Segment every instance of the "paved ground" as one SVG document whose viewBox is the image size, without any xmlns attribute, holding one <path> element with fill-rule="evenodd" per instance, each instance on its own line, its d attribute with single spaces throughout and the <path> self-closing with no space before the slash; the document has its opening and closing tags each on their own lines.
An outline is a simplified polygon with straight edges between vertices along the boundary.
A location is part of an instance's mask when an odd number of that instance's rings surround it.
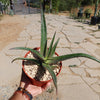
<svg viewBox="0 0 100 100">
<path fill-rule="evenodd" d="M 56 99 L 54 87 L 52 85 L 49 90 L 45 92 L 41 95 L 34 99 L 39 100 L 100 100 L 100 64 L 94 61 L 84 58 L 74 58 L 76 59 L 71 59 L 63 62 L 63 67 L 61 73 L 58 77 L 58 99 Z M 74 53 L 81 53 L 79 52 L 90 54 L 100 59 L 100 31 L 97 30 L 97 26 L 90 26 L 86 24 L 83 24 L 67 17 L 66 16 L 62 16 L 54 15 L 48 14 L 50 15 L 46 15 L 47 24 L 48 32 L 48 46 L 53 35 L 56 30 L 56 39 L 60 37 L 60 41 L 56 50 L 59 54 L 60 55 Z M 1 60 L 0 67 L 0 100 L 7 100 L 18 86 L 20 80 L 21 70 L 21 61 L 16 61 L 16 62 L 12 64 L 11 61 L 16 57 L 23 57 L 26 52 L 24 51 L 15 51 L 9 50 L 10 48 L 19 46 L 35 48 L 33 47 L 39 47 L 40 45 L 40 30 L 41 26 L 40 19 L 40 15 L 38 14 L 33 14 L 35 15 L 20 16 L 23 17 L 28 17 L 31 19 L 31 23 L 21 32 L 16 42 L 14 42 L 10 44 L 0 52 L 0 62 Z M 70 67 L 68 66 L 78 66 L 76 67 L 68 68 Z"/>
</svg>

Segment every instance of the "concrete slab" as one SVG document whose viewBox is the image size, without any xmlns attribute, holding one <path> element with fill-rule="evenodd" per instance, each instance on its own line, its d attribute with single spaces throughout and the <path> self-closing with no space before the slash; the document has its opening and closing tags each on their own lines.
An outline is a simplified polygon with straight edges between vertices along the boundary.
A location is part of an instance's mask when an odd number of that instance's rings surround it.
<svg viewBox="0 0 100 100">
<path fill-rule="evenodd" d="M 94 69 L 96 70 L 90 69 L 87 68 L 86 70 L 91 76 L 92 77 L 100 77 L 100 69 Z"/>
<path fill-rule="evenodd" d="M 30 40 L 28 41 L 26 46 L 30 48 L 40 47 L 40 40 Z"/>
<path fill-rule="evenodd" d="M 81 84 L 85 82 L 81 79 L 81 77 L 80 76 L 68 75 L 64 74 L 60 74 L 58 77 L 58 86 L 62 86 L 69 85 Z"/>
<path fill-rule="evenodd" d="M 14 56 L 18 56 L 22 54 L 22 50 L 10 50 L 11 48 L 18 47 L 25 47 L 27 43 L 27 41 L 17 41 L 15 42 L 14 42 L 5 47 L 2 51 L 2 53 L 5 53 L 7 55 L 12 56 L 10 55 Z"/>
<path fill-rule="evenodd" d="M 91 85 L 92 88 L 98 93 L 100 93 L 100 85 L 95 83 L 96 84 Z"/>
<path fill-rule="evenodd" d="M 85 50 L 89 52 L 93 55 L 98 58 L 100 58 L 100 57 L 94 52 L 98 49 L 100 48 L 96 45 L 91 43 L 91 42 L 87 42 L 85 43 L 81 43 L 80 46 L 85 49 Z"/>
<path fill-rule="evenodd" d="M 75 84 L 77 85 L 74 84 L 72 85 L 67 85 L 59 86 L 59 96 L 60 100 L 67 100 L 65 99 L 72 100 L 99 100 L 99 96 L 95 93 L 85 84 Z"/>
<path fill-rule="evenodd" d="M 74 66 L 79 66 L 81 63 L 79 59 L 75 58 L 71 59 L 70 59 L 63 61 L 63 65 L 64 67 L 68 66 L 72 65 L 70 66 L 76 65 Z"/>
<path fill-rule="evenodd" d="M 95 37 L 95 38 L 99 39 L 98 38 L 100 39 L 100 31 L 94 33 Z"/>
<path fill-rule="evenodd" d="M 100 68 L 100 64 L 97 62 L 90 59 L 87 59 L 87 62 L 86 60 L 85 65 L 89 67 L 90 68 L 94 68 L 92 69 L 98 68 L 99 69 Z"/>
<path fill-rule="evenodd" d="M 86 81 L 84 82 L 89 83 L 87 84 L 91 86 L 93 84 L 98 82 L 100 80 L 98 78 L 86 77 L 81 77 Z"/>
<path fill-rule="evenodd" d="M 0 87 L 2 85 L 6 85 L 11 81 L 13 80 L 20 75 L 21 75 L 22 68 L 18 65 L 14 63 L 11 63 L 12 59 L 8 58 L 10 57 L 4 56 L 6 55 L 2 53 L 2 55 L 0 52 L 0 62 L 1 60 L 0 67 Z M 4 64 L 4 62 L 5 62 L 5 63 Z M 15 71 L 15 69 L 16 69 L 16 70 Z"/>
<path fill-rule="evenodd" d="M 86 71 L 85 73 L 84 67 L 78 68 L 80 67 L 76 68 L 78 67 L 74 68 L 76 67 L 71 67 L 71 70 L 76 74 L 82 76 L 86 76 Z"/>
</svg>

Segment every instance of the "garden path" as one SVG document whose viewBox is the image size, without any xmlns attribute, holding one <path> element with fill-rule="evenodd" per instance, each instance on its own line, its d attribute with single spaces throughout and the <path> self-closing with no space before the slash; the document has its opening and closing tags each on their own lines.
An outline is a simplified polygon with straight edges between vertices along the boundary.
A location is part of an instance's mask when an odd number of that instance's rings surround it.
<svg viewBox="0 0 100 100">
<path fill-rule="evenodd" d="M 84 58 L 74 58 L 76 59 L 71 59 L 63 62 L 63 67 L 61 73 L 58 77 L 58 99 L 53 99 L 56 98 L 55 93 L 54 87 L 52 86 L 51 85 L 50 89 L 37 97 L 33 100 L 100 100 L 100 64 L 94 61 Z M 56 51 L 57 52 L 61 55 L 73 53 L 81 53 L 79 52 L 90 54 L 100 59 L 100 31 L 98 31 L 97 26 L 92 26 L 78 22 L 66 16 L 58 15 L 47 14 L 46 16 L 48 32 L 48 45 L 49 45 L 51 38 L 55 32 L 56 30 L 56 39 L 60 37 L 60 40 L 57 48 Z M 30 19 L 30 24 L 26 27 L 24 29 L 20 34 L 16 41 L 11 43 L 3 49 L 0 53 L 0 62 L 1 60 L 0 67 L 0 100 L 7 100 L 18 86 L 20 80 L 21 70 L 21 61 L 16 61 L 15 63 L 11 64 L 12 59 L 16 57 L 23 57 L 25 53 L 25 51 L 15 51 L 9 50 L 10 48 L 19 46 L 35 48 L 33 47 L 39 47 L 40 45 L 40 30 L 41 26 L 40 15 L 38 14 L 34 14 L 32 15 L 21 15 L 21 17 L 25 17 L 29 19 Z M 69 66 L 75 66 L 77 67 L 73 67 L 69 68 Z"/>
</svg>

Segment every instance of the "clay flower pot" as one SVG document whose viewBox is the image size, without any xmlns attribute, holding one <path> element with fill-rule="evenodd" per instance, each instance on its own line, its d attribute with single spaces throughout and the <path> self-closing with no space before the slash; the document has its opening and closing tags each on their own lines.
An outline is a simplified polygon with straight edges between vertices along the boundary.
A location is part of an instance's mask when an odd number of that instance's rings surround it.
<svg viewBox="0 0 100 100">
<path fill-rule="evenodd" d="M 52 79 L 45 81 L 39 81 L 31 77 L 25 70 L 25 69 L 24 65 L 25 61 L 22 61 L 22 68 L 25 74 L 28 76 L 32 83 L 33 84 L 37 86 L 41 86 L 40 87 L 46 84 L 51 81 L 52 81 Z M 61 61 L 59 65 L 60 69 L 56 76 L 58 76 L 61 71 L 62 67 L 62 63 Z M 32 53 L 30 51 L 26 53 L 24 57 L 25 59 L 29 53 Z M 38 48 L 35 48 L 33 49 L 38 51 L 40 48 L 39 46 Z M 60 56 L 56 53 L 55 51 L 55 55 L 58 56 Z"/>
</svg>

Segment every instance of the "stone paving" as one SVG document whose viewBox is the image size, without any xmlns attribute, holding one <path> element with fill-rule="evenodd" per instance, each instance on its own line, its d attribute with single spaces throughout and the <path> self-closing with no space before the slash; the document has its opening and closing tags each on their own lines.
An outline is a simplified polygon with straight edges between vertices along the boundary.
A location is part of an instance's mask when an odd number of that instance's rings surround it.
<svg viewBox="0 0 100 100">
<path fill-rule="evenodd" d="M 72 59 L 65 61 L 63 61 L 63 67 L 61 73 L 58 77 L 58 97 L 56 97 L 54 87 L 52 86 L 45 92 L 34 99 L 35 100 L 100 100 L 100 63 L 98 63 L 92 60 L 84 58 L 74 58 L 76 59 Z M 84 24 L 65 16 L 48 14 L 47 16 L 46 14 L 46 18 L 48 33 L 48 46 L 50 43 L 50 41 L 52 37 L 56 30 L 56 41 L 60 36 L 60 40 L 56 50 L 59 54 L 60 55 L 68 54 L 73 53 L 85 53 L 90 54 L 100 59 L 100 31 L 98 31 L 97 26 L 93 26 L 86 24 Z M 0 52 L 0 62 L 1 60 L 0 67 L 0 77 L 1 75 L 0 79 L 0 100 L 6 100 L 12 95 L 14 91 L 18 86 L 20 80 L 21 70 L 21 61 L 16 61 L 15 63 L 11 63 L 12 59 L 16 58 L 17 57 L 23 57 L 26 52 L 27 51 L 24 51 L 8 50 L 13 47 L 20 47 L 18 46 L 34 48 L 35 47 L 39 47 L 40 45 L 41 22 L 39 14 L 35 14 L 31 15 L 22 16 L 22 14 L 21 17 L 25 17 L 29 19 L 30 19 L 30 23 L 20 34 L 16 41 L 10 44 L 6 47 Z M 77 66 L 75 67 L 71 67 L 71 68 L 68 66 Z"/>
</svg>

